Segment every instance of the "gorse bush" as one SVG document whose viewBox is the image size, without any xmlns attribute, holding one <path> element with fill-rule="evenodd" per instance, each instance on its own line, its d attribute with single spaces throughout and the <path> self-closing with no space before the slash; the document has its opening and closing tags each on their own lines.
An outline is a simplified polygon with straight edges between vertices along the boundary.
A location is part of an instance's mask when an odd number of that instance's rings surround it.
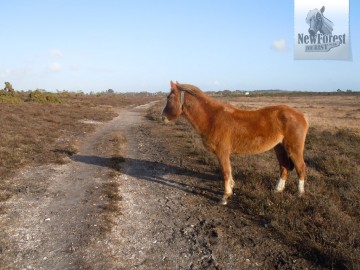
<svg viewBox="0 0 360 270">
<path fill-rule="evenodd" d="M 46 103 L 56 103 L 61 104 L 62 102 L 62 100 L 56 94 L 45 92 L 43 92 L 37 89 L 37 90 L 31 92 L 26 100 L 28 102 L 33 102 L 45 104 Z"/>
<path fill-rule="evenodd" d="M 5 82 L 5 87 L 4 89 L 0 89 L 0 102 L 6 103 L 15 104 L 22 102 L 22 100 L 18 97 L 16 95 L 14 90 L 12 86 L 9 82 Z"/>
<path fill-rule="evenodd" d="M 4 90 L 0 90 L 0 103 L 3 102 L 1 103 L 17 104 L 22 102 L 23 101 L 19 98 L 15 96 L 15 97 L 13 96 L 3 95 L 2 92 Z"/>
</svg>

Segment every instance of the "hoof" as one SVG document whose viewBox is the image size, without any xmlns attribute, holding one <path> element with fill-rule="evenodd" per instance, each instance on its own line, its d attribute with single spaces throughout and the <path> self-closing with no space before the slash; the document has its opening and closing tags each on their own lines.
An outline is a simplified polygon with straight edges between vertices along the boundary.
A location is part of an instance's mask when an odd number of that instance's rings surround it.
<svg viewBox="0 0 360 270">
<path fill-rule="evenodd" d="M 228 199 L 229 197 L 224 195 L 220 201 L 219 200 L 218 205 L 227 205 L 228 203 Z"/>
<path fill-rule="evenodd" d="M 228 204 L 228 201 L 223 199 L 221 199 L 218 203 L 218 205 L 220 205 L 224 206 Z"/>
</svg>

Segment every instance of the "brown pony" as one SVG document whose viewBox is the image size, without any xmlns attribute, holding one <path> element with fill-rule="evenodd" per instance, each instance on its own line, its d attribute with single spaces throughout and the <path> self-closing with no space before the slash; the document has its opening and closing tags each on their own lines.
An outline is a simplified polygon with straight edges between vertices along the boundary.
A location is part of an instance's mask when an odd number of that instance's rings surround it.
<svg viewBox="0 0 360 270">
<path fill-rule="evenodd" d="M 304 184 L 306 172 L 306 167 L 303 157 L 304 145 L 308 127 L 307 121 L 303 114 L 286 105 L 270 106 L 255 110 L 241 110 L 228 104 L 222 103 L 208 96 L 198 88 L 192 85 L 175 83 L 171 82 L 171 91 L 167 98 L 167 102 L 162 114 L 163 120 L 174 120 L 183 114 L 201 136 L 205 147 L 214 153 L 217 157 L 223 173 L 225 190 L 220 204 L 226 205 L 229 197 L 233 194 L 234 181 L 232 177 L 230 159 L 231 154 L 251 154 L 264 152 L 274 148 L 280 167 L 280 177 L 275 188 L 276 193 L 284 190 L 288 172 L 295 167 L 299 178 L 298 187 L 300 196 L 304 193 Z"/>
</svg>

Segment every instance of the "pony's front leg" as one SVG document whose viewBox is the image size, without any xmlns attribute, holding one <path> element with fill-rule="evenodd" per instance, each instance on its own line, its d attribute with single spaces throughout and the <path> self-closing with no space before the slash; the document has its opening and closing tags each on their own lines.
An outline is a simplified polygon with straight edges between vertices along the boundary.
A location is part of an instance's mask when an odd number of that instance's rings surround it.
<svg viewBox="0 0 360 270">
<path fill-rule="evenodd" d="M 221 167 L 224 180 L 224 194 L 222 198 L 219 203 L 221 205 L 227 205 L 228 201 L 228 199 L 232 196 L 233 192 L 234 182 L 231 171 L 230 155 L 226 155 L 224 156 L 218 156 L 219 162 Z"/>
</svg>

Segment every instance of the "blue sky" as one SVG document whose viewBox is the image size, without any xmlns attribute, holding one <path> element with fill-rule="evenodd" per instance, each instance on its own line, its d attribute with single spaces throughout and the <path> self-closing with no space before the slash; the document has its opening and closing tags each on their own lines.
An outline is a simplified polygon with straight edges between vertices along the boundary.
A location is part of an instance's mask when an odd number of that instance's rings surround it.
<svg viewBox="0 0 360 270">
<path fill-rule="evenodd" d="M 49 91 L 63 90 L 91 92 L 103 91 L 111 88 L 118 92 L 133 91 L 168 91 L 170 80 L 194 84 L 205 90 L 243 90 L 272 89 L 318 91 L 334 91 L 339 88 L 344 89 L 360 90 L 360 12 L 360 1 L 354 0 L 350 1 L 350 27 L 352 55 L 352 61 L 314 60 L 294 60 L 294 0 L 262 0 L 206 1 L 184 0 L 180 1 L 140 0 L 97 1 L 87 0 L 13 0 L 2 2 L 0 6 L 1 13 L 2 37 L 0 44 L 0 83 L 10 81 L 16 90 L 45 89 Z"/>
</svg>

